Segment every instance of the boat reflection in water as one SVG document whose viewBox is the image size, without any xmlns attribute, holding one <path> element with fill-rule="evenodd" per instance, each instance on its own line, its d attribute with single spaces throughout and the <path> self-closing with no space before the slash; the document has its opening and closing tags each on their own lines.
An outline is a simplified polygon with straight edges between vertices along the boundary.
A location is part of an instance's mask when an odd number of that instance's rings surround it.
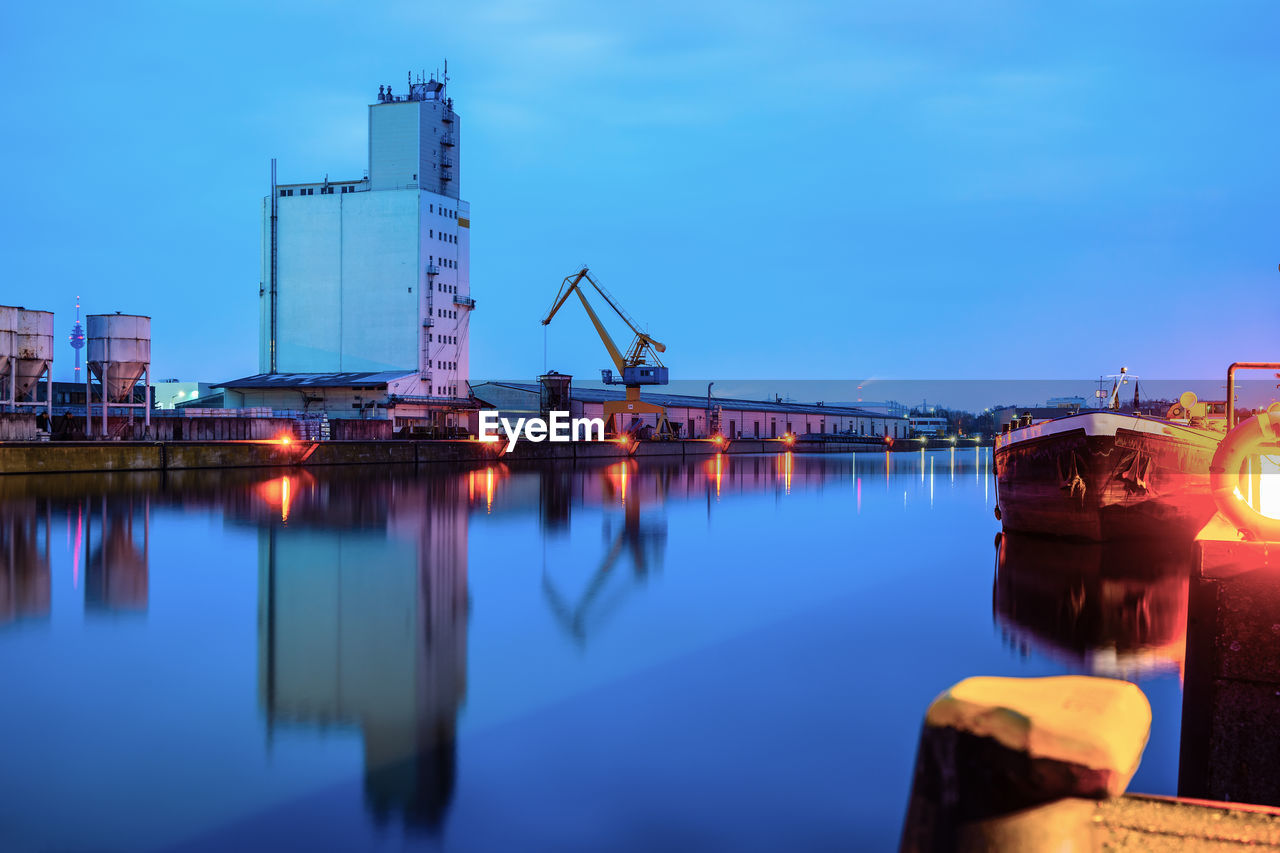
<svg viewBox="0 0 1280 853">
<path fill-rule="evenodd" d="M 305 474 L 284 476 L 257 485 L 258 508 L 269 510 L 259 521 L 260 627 L 259 693 L 270 728 L 288 725 L 357 725 L 364 747 L 364 789 L 369 810 L 380 824 L 396 815 L 407 827 L 438 828 L 451 799 L 455 783 L 457 715 L 466 693 L 467 567 L 467 481 L 463 474 L 416 479 L 409 475 L 382 479 L 338 476 L 320 480 Z"/>
<path fill-rule="evenodd" d="M 51 509 L 47 499 L 18 499 L 0 502 L 0 626 L 21 620 L 47 618 L 50 613 L 51 590 L 50 571 L 50 551 Z"/>
<path fill-rule="evenodd" d="M 1006 637 L 1023 648 L 1031 647 L 1097 675 L 1131 678 L 1165 672 L 1182 672 L 1185 651 L 1187 594 L 1192 555 L 1186 544 L 1151 542 L 1067 542 L 1007 532 L 997 536 L 993 612 Z"/>
</svg>

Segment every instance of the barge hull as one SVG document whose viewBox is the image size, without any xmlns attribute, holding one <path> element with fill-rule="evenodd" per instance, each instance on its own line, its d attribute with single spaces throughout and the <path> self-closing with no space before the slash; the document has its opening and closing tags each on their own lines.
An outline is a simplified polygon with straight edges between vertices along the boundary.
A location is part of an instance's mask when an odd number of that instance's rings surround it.
<svg viewBox="0 0 1280 853">
<path fill-rule="evenodd" d="M 1148 431 L 1117 428 L 1113 435 L 1092 434 L 1081 428 L 1013 441 L 998 447 L 994 455 L 999 513 L 1005 529 L 1093 541 L 1174 537 L 1190 540 L 1216 511 L 1209 487 L 1209 468 L 1217 442 L 1211 439 L 1154 434 Z"/>
</svg>

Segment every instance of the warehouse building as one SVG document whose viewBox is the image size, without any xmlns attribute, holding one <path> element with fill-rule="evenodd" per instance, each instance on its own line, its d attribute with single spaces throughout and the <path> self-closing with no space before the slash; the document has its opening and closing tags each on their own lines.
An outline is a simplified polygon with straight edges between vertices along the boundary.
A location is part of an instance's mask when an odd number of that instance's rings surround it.
<svg viewBox="0 0 1280 853">
<path fill-rule="evenodd" d="M 908 418 L 873 412 L 851 407 L 719 398 L 705 397 L 645 391 L 643 400 L 666 407 L 668 420 L 681 438 L 706 438 L 717 432 L 731 438 L 778 438 L 787 433 L 798 435 L 834 434 L 904 438 L 910 435 Z M 540 415 L 542 386 L 536 383 L 487 382 L 475 385 L 472 391 L 482 407 L 498 410 L 502 418 L 535 417 Z M 570 417 L 603 417 L 603 403 L 607 400 L 622 400 L 623 392 L 606 389 L 572 387 L 570 393 Z M 656 427 L 654 415 L 637 417 L 643 426 Z"/>
<path fill-rule="evenodd" d="M 285 373 L 256 375 L 217 384 L 223 395 L 221 405 L 231 409 L 257 409 L 301 419 L 345 419 L 390 420 L 392 431 L 432 428 L 439 434 L 461 431 L 474 432 L 471 416 L 478 406 L 473 401 L 433 398 L 419 394 L 421 386 L 415 373 L 401 371 L 299 374 Z"/>
</svg>

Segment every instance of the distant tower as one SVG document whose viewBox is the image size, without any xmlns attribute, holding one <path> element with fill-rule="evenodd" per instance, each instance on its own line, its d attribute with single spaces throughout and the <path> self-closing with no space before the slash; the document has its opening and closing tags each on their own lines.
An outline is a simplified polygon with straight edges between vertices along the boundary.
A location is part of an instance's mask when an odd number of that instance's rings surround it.
<svg viewBox="0 0 1280 853">
<path fill-rule="evenodd" d="M 74 381 L 78 383 L 81 378 L 81 351 L 85 345 L 85 333 L 80 318 L 80 297 L 77 295 L 76 318 L 72 331 L 69 336 L 69 341 L 75 352 Z"/>
</svg>

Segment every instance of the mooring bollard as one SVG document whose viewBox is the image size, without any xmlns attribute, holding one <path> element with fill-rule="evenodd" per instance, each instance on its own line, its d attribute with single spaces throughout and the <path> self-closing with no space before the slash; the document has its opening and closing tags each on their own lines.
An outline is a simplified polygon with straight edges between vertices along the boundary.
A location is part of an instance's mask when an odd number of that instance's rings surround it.
<svg viewBox="0 0 1280 853">
<path fill-rule="evenodd" d="M 936 699 L 927 711 L 918 749 L 914 779 L 900 848 L 905 852 L 970 849 L 1071 849 L 1072 843 L 1089 850 L 1091 801 L 1121 795 L 1136 771 L 1150 732 L 1151 708 L 1138 686 L 1123 681 L 1081 676 L 1041 678 L 974 677 L 961 681 Z"/>
</svg>

